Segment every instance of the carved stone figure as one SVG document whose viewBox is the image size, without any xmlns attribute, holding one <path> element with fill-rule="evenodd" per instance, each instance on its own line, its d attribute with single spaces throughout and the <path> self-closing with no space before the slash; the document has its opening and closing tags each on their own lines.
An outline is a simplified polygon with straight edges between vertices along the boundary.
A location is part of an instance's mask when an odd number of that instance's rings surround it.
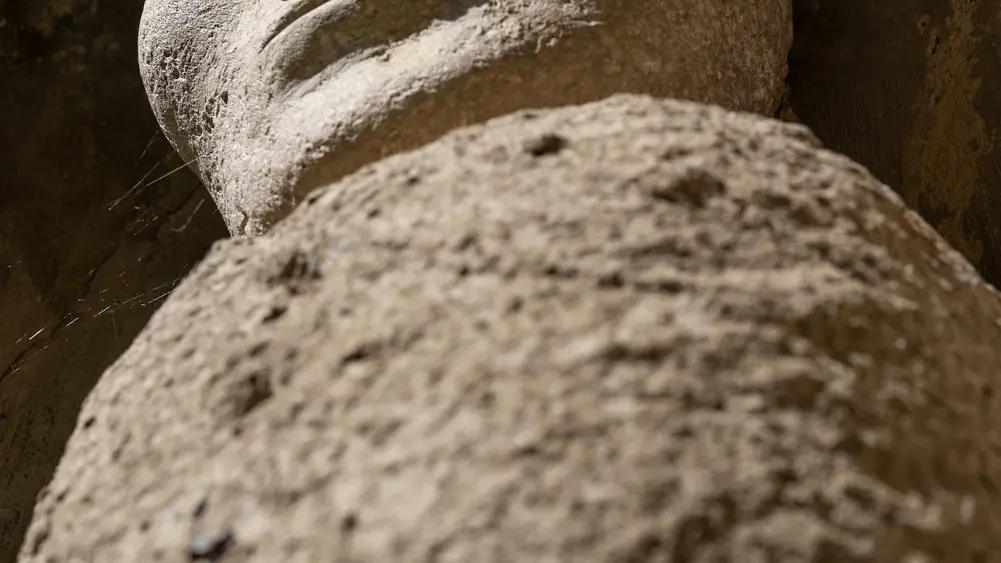
<svg viewBox="0 0 1001 563">
<path fill-rule="evenodd" d="M 520 113 L 452 133 L 417 151 L 388 158 L 315 193 L 266 235 L 225 241 L 185 280 L 89 396 L 56 477 L 37 507 L 20 562 L 429 562 L 815 562 L 986 561 L 1001 550 L 1001 526 L 994 510 L 1001 466 L 994 430 L 1000 426 L 1001 299 L 954 250 L 859 165 L 822 149 L 803 128 L 695 104 L 621 96 L 584 106 Z"/>
<path fill-rule="evenodd" d="M 233 234 L 259 234 L 292 209 L 311 190 L 334 181 L 363 164 L 403 150 L 416 148 L 457 126 L 474 123 L 518 109 L 579 103 L 603 98 L 619 91 L 713 102 L 734 109 L 773 114 L 783 93 L 787 54 L 791 41 L 791 0 L 740 2 L 713 0 L 247 0 L 149 0 L 140 27 L 140 68 L 155 114 L 175 146 L 206 183 Z"/>
</svg>

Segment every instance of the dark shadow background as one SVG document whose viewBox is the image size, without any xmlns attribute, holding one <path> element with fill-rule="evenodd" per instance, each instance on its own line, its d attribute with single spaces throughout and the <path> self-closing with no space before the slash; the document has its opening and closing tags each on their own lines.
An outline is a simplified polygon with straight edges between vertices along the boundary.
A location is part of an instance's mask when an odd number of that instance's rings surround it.
<svg viewBox="0 0 1001 563">
<path fill-rule="evenodd" d="M 202 257 L 213 240 L 226 235 L 221 221 L 199 182 L 185 169 L 166 175 L 182 165 L 163 138 L 149 108 L 138 72 L 135 41 L 143 0 L 96 2 L 89 0 L 0 0 L 0 563 L 14 562 L 39 489 L 48 483 L 75 423 L 81 402 L 104 370 L 128 345 L 175 283 Z"/>
<path fill-rule="evenodd" d="M 1001 281 L 1001 236 L 998 225 L 1001 207 L 1001 170 L 996 142 L 1001 115 L 1000 13 L 994 0 L 795 0 L 795 40 L 790 59 L 790 100 L 795 113 L 832 149 L 859 161 L 890 186 L 982 271 L 985 278 L 997 287 Z"/>
</svg>

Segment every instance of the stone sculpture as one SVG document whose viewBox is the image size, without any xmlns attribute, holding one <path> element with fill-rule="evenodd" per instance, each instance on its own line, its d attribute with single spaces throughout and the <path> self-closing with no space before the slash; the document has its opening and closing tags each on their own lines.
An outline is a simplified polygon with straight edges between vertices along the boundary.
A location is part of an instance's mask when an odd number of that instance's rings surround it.
<svg viewBox="0 0 1001 563">
<path fill-rule="evenodd" d="M 804 128 L 696 103 L 608 93 L 627 91 L 691 98 L 771 115 L 782 94 L 789 2 L 553 0 L 369 2 L 341 1 L 149 1 L 140 30 L 141 69 L 155 114 L 176 148 L 207 183 L 233 234 L 245 236 L 220 244 L 174 294 L 89 396 L 55 479 L 39 501 L 20 561 L 160 561 L 814 561 L 984 560 L 1001 549 L 1001 530 L 989 507 L 1001 476 L 990 430 L 999 424 L 1001 301 L 966 261 L 859 165 L 825 150 Z M 522 111 L 453 132 L 408 154 L 454 127 L 520 109 L 598 100 L 587 105 Z"/>
<path fill-rule="evenodd" d="M 88 399 L 57 475 L 37 507 L 21 563 L 219 560 L 224 562 L 325 561 L 825 562 L 986 561 L 1001 550 L 1001 532 L 993 506 L 1001 471 L 993 430 L 1000 425 L 1001 301 L 964 260 L 884 186 L 849 159 L 824 151 L 803 128 L 695 104 L 622 96 L 585 106 L 521 113 L 455 132 L 416 152 L 389 157 L 317 192 L 265 236 L 221 243 L 176 291 Z"/>
<path fill-rule="evenodd" d="M 316 1 L 312 0 L 158 0 L 149 2 L 141 22 L 140 67 L 157 117 L 175 146 L 212 190 L 234 233 L 260 233 L 308 191 L 385 154 L 416 147 L 454 127 L 527 106 L 555 105 L 590 100 L 621 90 L 683 96 L 770 114 L 783 88 L 786 52 L 792 37 L 790 0 L 754 2 L 559 0 Z M 83 397 L 107 364 L 123 350 L 176 278 L 160 279 L 163 272 L 180 275 L 219 234 L 219 224 L 192 178 L 149 167 L 165 154 L 149 122 L 136 118 L 129 64 L 142 0 L 102 3 L 40 1 L 0 7 L 0 49 L 8 87 L 3 124 L 8 158 L 0 185 L 0 283 L 3 287 L 0 357 L 0 417 L 3 421 L 0 502 L 0 563 L 10 563 L 20 545 L 37 491 L 50 477 Z M 54 71 L 47 77 L 23 67 L 48 59 Z M 111 206 L 145 170 L 156 187 L 147 190 L 142 181 Z M 93 322 L 76 314 L 79 307 L 97 316 Z"/>
<path fill-rule="evenodd" d="M 201 0 L 149 0 L 140 27 L 140 69 L 156 116 L 176 147 L 207 184 L 232 234 L 259 234 L 292 209 L 312 189 L 326 185 L 364 164 L 405 149 L 416 148 L 457 126 L 474 123 L 519 109 L 580 103 L 623 92 L 692 99 L 772 115 L 784 90 L 787 52 L 791 42 L 791 0 L 736 2 L 716 0 L 441 0 L 384 1 L 334 0 Z"/>
</svg>

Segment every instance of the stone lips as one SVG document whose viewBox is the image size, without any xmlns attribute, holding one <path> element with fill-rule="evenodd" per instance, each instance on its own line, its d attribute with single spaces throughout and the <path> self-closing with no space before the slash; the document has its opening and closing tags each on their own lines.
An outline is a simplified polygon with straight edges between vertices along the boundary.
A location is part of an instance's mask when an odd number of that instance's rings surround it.
<svg viewBox="0 0 1001 563">
<path fill-rule="evenodd" d="M 20 561 L 185 561 L 194 550 L 225 551 L 226 561 L 813 561 L 984 560 L 1001 549 L 998 521 L 990 509 L 1001 475 L 992 431 L 1001 424 L 998 375 L 1001 301 L 967 263 L 862 167 L 823 149 L 804 128 L 689 103 L 620 96 L 580 107 L 526 111 L 452 133 L 420 150 L 386 159 L 317 192 L 266 236 L 222 242 L 172 296 L 89 396 L 56 477 L 39 502 Z"/>
<path fill-rule="evenodd" d="M 286 29 L 278 11 L 296 9 L 293 3 L 240 4 L 224 0 L 206 0 L 204 11 L 191 11 L 184 0 L 148 1 L 140 31 L 140 67 L 152 107 L 169 138 L 210 188 L 232 234 L 258 235 L 290 212 L 310 192 L 385 156 L 417 148 L 454 129 L 526 108 L 587 103 L 622 91 L 720 104 L 730 109 L 773 115 L 785 88 L 786 58 L 792 39 L 791 0 L 734 3 L 697 0 L 520 0 L 504 2 L 481 0 L 415 0 L 408 2 L 336 2 L 340 20 L 321 24 L 308 14 Z M 303 4 L 329 16 L 334 10 L 315 1 Z M 279 28 L 282 36 L 269 43 Z"/>
</svg>

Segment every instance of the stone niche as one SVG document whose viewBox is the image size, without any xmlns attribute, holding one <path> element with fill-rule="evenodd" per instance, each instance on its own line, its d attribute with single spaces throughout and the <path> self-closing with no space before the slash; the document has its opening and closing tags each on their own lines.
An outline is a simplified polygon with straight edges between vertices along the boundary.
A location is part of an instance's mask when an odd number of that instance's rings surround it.
<svg viewBox="0 0 1001 563">
<path fill-rule="evenodd" d="M 0 405 L 0 563 L 14 561 L 39 490 L 50 480 L 83 400 L 106 367 L 125 350 L 167 292 L 202 257 L 212 241 L 225 234 L 220 218 L 196 178 L 181 166 L 151 114 L 136 67 L 135 27 L 142 7 L 142 0 L 95 1 L 0 0 Z"/>
<path fill-rule="evenodd" d="M 1001 233 L 995 211 L 1001 207 L 1001 190 L 993 189 L 1001 180 L 998 150 L 995 143 L 1001 121 L 1001 61 L 997 42 L 1001 39 L 1001 15 L 995 2 L 987 0 L 904 0 L 877 3 L 867 0 L 797 0 L 795 7 L 795 42 L 791 53 L 789 79 L 792 105 L 799 118 L 816 132 L 826 145 L 859 161 L 895 190 L 994 284 L 1001 283 Z"/>
</svg>

